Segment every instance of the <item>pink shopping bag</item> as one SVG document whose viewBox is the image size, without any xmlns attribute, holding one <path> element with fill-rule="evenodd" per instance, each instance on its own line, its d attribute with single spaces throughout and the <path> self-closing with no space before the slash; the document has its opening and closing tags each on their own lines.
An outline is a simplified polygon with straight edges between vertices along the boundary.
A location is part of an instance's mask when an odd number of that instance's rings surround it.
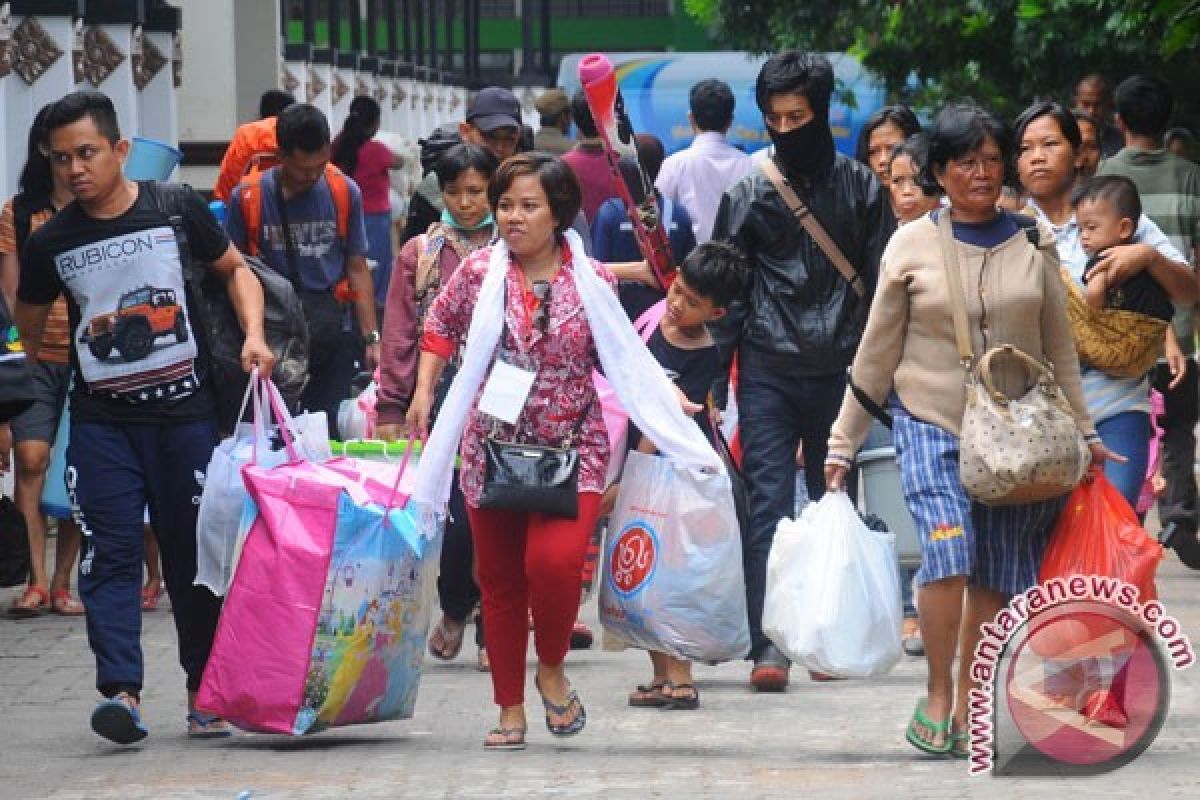
<svg viewBox="0 0 1200 800">
<path fill-rule="evenodd" d="M 279 425 L 291 462 L 274 468 L 246 465 L 242 475 L 258 514 L 248 534 L 223 609 L 196 703 L 202 710 L 219 715 L 247 730 L 297 735 L 312 730 L 316 720 L 301 715 L 312 658 L 317 623 L 331 567 L 340 500 L 345 496 L 354 506 L 391 506 L 407 461 L 398 465 L 362 462 L 352 459 L 335 459 L 319 464 L 300 460 L 285 425 Z M 276 393 L 271 394 L 272 405 L 278 418 L 287 415 Z"/>
<path fill-rule="evenodd" d="M 615 456 L 619 453 L 624 454 L 628 424 L 628 414 L 621 405 L 614 389 L 604 376 L 596 372 L 593 379 L 609 439 L 610 451 L 614 455 L 610 460 L 608 482 L 612 482 L 619 473 L 623 459 Z M 643 313 L 634 324 L 644 343 L 649 341 L 666 312 L 666 299 L 660 301 Z"/>
</svg>

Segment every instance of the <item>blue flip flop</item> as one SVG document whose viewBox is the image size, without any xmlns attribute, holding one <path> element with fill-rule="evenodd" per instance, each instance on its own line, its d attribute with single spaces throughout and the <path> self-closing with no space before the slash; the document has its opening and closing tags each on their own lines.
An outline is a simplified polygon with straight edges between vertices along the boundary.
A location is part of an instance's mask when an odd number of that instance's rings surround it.
<svg viewBox="0 0 1200 800">
<path fill-rule="evenodd" d="M 233 732 L 224 719 L 216 716 L 209 716 L 197 711 L 191 711 L 186 718 L 188 725 L 188 737 L 194 739 L 208 739 L 227 738 L 232 736 Z M 217 723 L 224 723 L 223 727 L 213 727 Z"/>
<path fill-rule="evenodd" d="M 138 710 L 117 696 L 106 700 L 98 705 L 93 712 L 91 719 L 91 728 L 99 735 L 118 744 L 127 745 L 135 743 L 145 738 L 148 734 L 148 729 L 142 724 Z"/>
</svg>

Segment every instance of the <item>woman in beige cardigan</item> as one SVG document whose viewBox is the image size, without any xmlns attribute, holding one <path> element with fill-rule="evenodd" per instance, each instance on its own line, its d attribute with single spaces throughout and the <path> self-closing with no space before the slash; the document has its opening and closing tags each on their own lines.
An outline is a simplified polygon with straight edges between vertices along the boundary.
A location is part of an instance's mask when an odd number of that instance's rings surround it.
<svg viewBox="0 0 1200 800">
<path fill-rule="evenodd" d="M 1097 462 L 1108 456 L 1087 415 L 1052 234 L 1042 226 L 1036 228 L 1037 247 L 1022 226 L 1030 221 L 996 209 L 1009 161 L 1009 131 L 989 113 L 971 105 L 953 105 L 939 113 L 929 139 L 929 156 L 922 178 L 943 188 L 951 205 L 897 230 L 884 253 L 879 284 L 852 373 L 855 384 L 878 405 L 889 405 L 905 497 L 922 539 L 922 566 L 917 576 L 919 619 L 928 659 L 928 696 L 920 700 L 906 734 L 907 741 L 925 752 L 965 756 L 970 668 L 981 624 L 994 616 L 1012 596 L 1034 584 L 1045 543 L 1062 501 L 990 508 L 970 501 L 958 473 L 958 435 L 965 402 L 964 375 L 957 350 L 938 224 L 941 214 L 951 218 L 975 353 L 1006 343 L 1052 364 Z M 849 390 L 831 434 L 825 467 L 827 486 L 841 489 L 872 418 Z M 1000 388 L 1012 395 L 1025 393 L 1027 377 L 1016 370 L 1000 374 Z M 951 667 L 957 648 L 960 658 L 957 693 Z"/>
</svg>

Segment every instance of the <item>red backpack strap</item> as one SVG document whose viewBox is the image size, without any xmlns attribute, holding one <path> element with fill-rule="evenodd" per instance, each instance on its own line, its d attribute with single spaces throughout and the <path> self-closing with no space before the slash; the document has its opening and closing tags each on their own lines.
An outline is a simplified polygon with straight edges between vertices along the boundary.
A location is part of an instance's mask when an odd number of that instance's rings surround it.
<svg viewBox="0 0 1200 800">
<path fill-rule="evenodd" d="M 259 255 L 259 239 L 261 235 L 262 219 L 262 178 L 265 173 L 257 172 L 246 177 L 237 187 L 241 189 L 240 198 L 240 204 L 245 231 L 246 243 L 246 255 L 255 256 Z"/>
<path fill-rule="evenodd" d="M 335 205 L 337 234 L 344 244 L 348 241 L 348 237 L 351 202 L 349 186 L 345 174 L 337 167 L 331 163 L 326 166 L 325 176 Z"/>
</svg>

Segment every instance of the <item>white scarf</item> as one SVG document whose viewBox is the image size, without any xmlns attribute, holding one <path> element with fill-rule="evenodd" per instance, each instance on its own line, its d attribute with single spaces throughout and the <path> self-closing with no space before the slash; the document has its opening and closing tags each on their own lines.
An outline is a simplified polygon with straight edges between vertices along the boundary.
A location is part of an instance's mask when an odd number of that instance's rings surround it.
<svg viewBox="0 0 1200 800">
<path fill-rule="evenodd" d="M 675 387 L 638 336 L 610 287 L 596 273 L 577 233 L 570 229 L 565 233 L 572 257 L 571 269 L 603 370 L 633 422 L 656 446 L 661 453 L 682 467 L 724 472 L 723 463 L 694 421 L 683 413 Z M 505 282 L 510 260 L 508 246 L 501 238 L 492 247 L 487 271 L 477 298 L 461 365 L 440 410 L 417 469 L 412 499 L 424 508 L 441 514 L 449 499 L 455 457 L 473 402 L 490 368 L 504 328 L 505 308 Z"/>
</svg>

